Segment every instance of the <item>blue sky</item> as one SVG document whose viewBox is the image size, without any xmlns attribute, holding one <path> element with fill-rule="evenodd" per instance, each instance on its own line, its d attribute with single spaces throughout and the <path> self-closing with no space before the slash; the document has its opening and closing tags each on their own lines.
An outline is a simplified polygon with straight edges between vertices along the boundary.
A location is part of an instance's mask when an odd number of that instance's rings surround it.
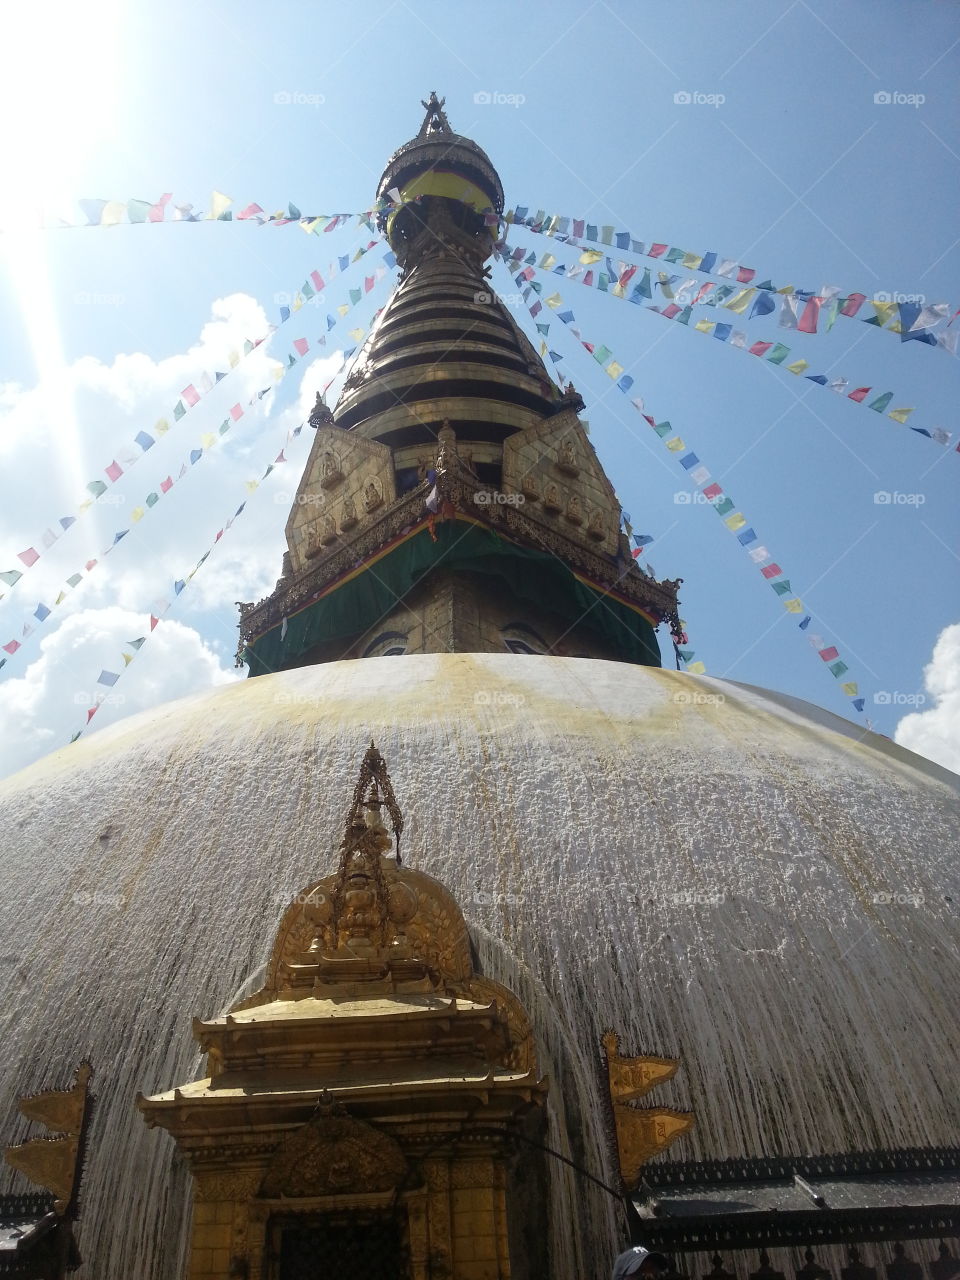
<svg viewBox="0 0 960 1280">
<path fill-rule="evenodd" d="M 429 90 L 445 95 L 452 126 L 482 144 L 501 173 L 508 202 L 630 229 L 635 238 L 738 259 L 781 285 L 911 295 L 960 307 L 960 243 L 955 216 L 960 168 L 960 6 L 950 0 L 797 0 L 552 4 L 373 3 L 363 7 L 326 3 L 119 5 L 62 19 L 26 14 L 10 111 L 21 123 L 3 192 L 22 216 L 34 200 L 173 198 L 206 209 L 213 189 L 272 210 L 292 201 L 305 213 L 366 209 L 388 154 L 417 131 Z M 853 320 L 839 320 L 830 334 L 784 336 L 814 371 L 896 393 L 891 406 L 917 406 L 911 423 L 955 432 L 949 450 L 826 390 L 637 307 L 557 279 L 587 338 L 611 348 L 658 421 L 667 418 L 735 500 L 814 615 L 814 629 L 839 648 L 878 731 L 893 735 L 903 714 L 918 708 L 942 723 L 950 707 L 923 683 L 937 640 L 959 623 L 957 358 Z M 116 448 L 156 419 L 214 351 L 276 314 L 283 294 L 370 238 L 353 226 L 322 239 L 288 228 L 215 223 L 63 230 L 6 239 L 0 312 L 5 514 L 0 517 L 0 569 L 75 502 Z M 238 598 L 257 598 L 279 573 L 283 522 L 310 440 L 291 441 L 288 466 L 253 495 L 243 485 L 274 457 L 323 372 L 305 360 L 128 540 L 90 586 L 51 617 L 0 672 L 0 704 L 22 721 L 6 769 L 62 744 L 83 721 L 81 692 L 118 661 L 118 636 L 199 559 L 231 511 L 249 495 L 250 506 L 171 610 L 182 650 L 153 634 L 95 724 L 229 675 Z M 692 645 L 710 673 L 786 691 L 851 717 L 856 715 L 760 574 L 712 510 L 676 499 L 691 492 L 684 471 L 556 319 L 548 340 L 586 400 L 593 441 L 637 530 L 655 537 L 647 555 L 660 577 L 683 577 L 682 602 Z M 4 641 L 79 560 L 97 552 L 143 492 L 205 431 L 215 430 L 233 393 L 227 386 L 199 406 L 129 481 L 126 507 L 94 513 L 0 603 Z M 313 359 L 350 345 L 344 322 L 318 353 L 323 316 L 311 306 L 275 334 L 269 353 L 284 361 L 293 337 L 308 336 Z M 946 641 L 935 678 L 948 701 L 960 685 Z M 572 263 L 577 255 L 523 230 L 510 240 Z M 362 326 L 388 295 L 384 279 L 348 321 Z M 743 325 L 751 339 L 779 338 L 774 316 Z M 73 372 L 68 406 L 37 392 Z M 326 291 L 324 316 L 358 280 L 346 277 Z M 250 395 L 264 368 L 230 375 Z M 260 304 L 232 302 L 216 322 L 211 305 L 240 294 Z M 501 267 L 493 277 L 503 292 L 515 288 Z"/>
</svg>

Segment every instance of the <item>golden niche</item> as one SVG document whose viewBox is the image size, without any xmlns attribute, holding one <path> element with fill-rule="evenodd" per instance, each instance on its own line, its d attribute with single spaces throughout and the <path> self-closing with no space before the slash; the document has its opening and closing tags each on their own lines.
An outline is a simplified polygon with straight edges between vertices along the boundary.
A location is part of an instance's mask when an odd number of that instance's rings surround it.
<svg viewBox="0 0 960 1280">
<path fill-rule="evenodd" d="M 526 1012 L 511 991 L 474 972 L 466 923 L 454 899 L 438 881 L 400 862 L 403 821 L 383 759 L 372 744 L 364 757 L 334 872 L 311 885 L 285 910 L 261 990 L 219 1018 L 194 1022 L 194 1033 L 207 1057 L 209 1077 L 138 1102 L 148 1123 L 168 1129 L 192 1166 L 196 1190 L 190 1280 L 283 1280 L 298 1274 L 291 1259 L 305 1251 L 338 1274 L 376 1274 L 401 1280 L 509 1278 L 510 1258 L 507 1208 L 514 1137 L 545 1095 Z"/>
</svg>

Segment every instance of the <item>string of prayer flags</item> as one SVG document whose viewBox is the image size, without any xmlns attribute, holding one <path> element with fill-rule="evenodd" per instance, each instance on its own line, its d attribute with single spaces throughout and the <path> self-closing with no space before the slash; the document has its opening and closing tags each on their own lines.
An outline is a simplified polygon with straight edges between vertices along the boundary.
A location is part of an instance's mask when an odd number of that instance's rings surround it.
<svg viewBox="0 0 960 1280">
<path fill-rule="evenodd" d="M 173 605 L 169 598 L 160 598 L 150 605 L 148 634 L 127 642 L 121 653 L 122 665 L 119 671 L 102 670 L 95 683 L 112 689 L 142 649 L 148 638 L 156 629 L 160 621 Z M 187 575 L 173 583 L 174 598 L 178 597 L 209 557 L 216 546 L 247 507 L 246 498 L 218 531 L 210 545 Z M 91 706 L 87 709 L 83 726 L 70 736 L 70 743 L 76 742 L 88 726 L 104 702 L 116 700 L 116 695 L 94 694 Z M 288 461 L 282 450 L 253 485 L 254 490 L 271 474 L 275 467 Z M 301 435 L 304 426 L 302 422 L 296 429 L 287 432 L 287 442 Z"/>
<path fill-rule="evenodd" d="M 783 327 L 796 327 L 799 332 L 816 333 L 821 314 L 826 310 L 825 327 L 829 331 L 838 316 L 854 319 L 867 299 L 863 293 L 852 292 L 841 298 L 839 286 L 825 286 L 819 294 L 790 286 L 778 287 L 768 279 L 755 285 L 751 293 L 772 303 L 771 295 L 778 294 L 791 297 L 792 303 L 783 313 Z M 945 333 L 950 304 L 938 303 L 923 306 L 878 298 L 871 302 L 875 315 L 860 318 L 875 326 L 900 335 L 901 341 L 913 340 L 957 354 L 957 335 Z M 613 232 L 617 248 L 635 255 L 677 264 L 685 269 L 732 278 L 742 285 L 752 285 L 758 272 L 712 251 L 701 255 L 659 242 L 648 243 L 635 239 L 631 232 L 602 228 Z M 505 213 L 504 224 L 523 226 L 535 233 L 581 248 L 584 242 L 610 244 L 610 239 L 598 238 L 598 228 L 581 220 L 545 214 L 539 220 L 528 218 L 526 207 L 517 207 Z M 598 263 L 606 257 L 601 250 L 583 247 L 578 261 L 584 265 Z M 796 307 L 802 301 L 803 309 L 798 313 Z"/>
<path fill-rule="evenodd" d="M 810 617 L 802 600 L 795 592 L 789 579 L 772 556 L 747 518 L 700 458 L 674 430 L 669 421 L 658 422 L 647 413 L 642 399 L 630 396 L 630 390 L 618 381 L 617 385 L 643 419 L 677 460 L 692 482 L 760 571 L 761 575 L 775 593 L 785 611 L 802 619 L 797 626 L 803 630 L 809 625 Z M 575 319 L 573 312 L 566 308 L 561 314 L 570 317 L 563 322 L 582 347 L 592 355 L 598 350 L 608 350 L 584 339 L 579 329 L 574 327 Z M 863 713 L 865 701 L 856 682 L 848 680 L 839 686 L 858 712 Z M 835 660 L 827 665 L 835 680 L 850 670 L 836 652 Z M 500 255 L 508 270 L 516 263 Z M 678 655 L 683 657 L 684 647 L 679 646 Z M 694 665 L 687 665 L 687 671 L 694 671 Z M 828 648 L 821 643 L 820 649 Z"/>
<path fill-rule="evenodd" d="M 875 389 L 863 386 L 846 395 L 847 379 L 830 378 L 824 373 L 808 373 L 810 362 L 785 344 L 760 340 L 748 346 L 746 334 L 725 322 L 703 319 L 690 324 L 692 304 L 681 308 L 675 301 L 666 306 L 647 305 L 645 309 L 724 343 L 731 347 L 746 351 L 770 364 L 783 367 L 786 372 L 814 383 L 858 403 L 864 403 Z M 889 408 L 894 399 L 894 391 L 885 391 L 869 399 L 866 407 L 902 425 L 916 411 L 915 406 L 898 406 Z M 911 430 L 942 446 L 949 445 L 955 434 L 940 427 L 924 428 L 910 426 Z M 789 327 L 798 329 L 800 315 L 794 298 L 784 296 L 781 314 L 781 327 L 784 314 L 793 317 Z M 734 289 L 726 302 L 722 300 L 718 289 L 707 300 L 705 305 L 718 305 L 730 310 L 731 303 L 738 304 L 739 295 Z M 551 304 L 557 309 L 564 304 L 555 293 Z M 576 277 L 577 283 L 589 287 L 586 277 Z M 642 297 L 630 296 L 629 301 L 639 303 Z M 661 276 L 661 285 L 666 278 Z M 955 450 L 960 452 L 960 443 Z"/>
<path fill-rule="evenodd" d="M 80 501 L 73 514 L 59 517 L 60 533 L 64 532 L 92 507 L 157 441 L 171 429 L 170 419 L 177 423 L 248 356 L 290 319 L 291 309 L 283 305 L 280 309 L 279 324 L 271 324 L 266 334 L 254 340 L 247 340 L 228 370 L 202 373 L 198 378 L 200 389 L 192 382 L 180 392 L 180 397 L 169 413 L 169 417 L 161 417 L 150 430 L 140 430 L 132 437 L 136 450 L 122 449 L 102 471 L 107 480 L 97 478 L 87 483 L 87 495 Z M 15 554 L 28 570 L 41 558 L 42 551 L 34 544 Z M 390 250 L 369 278 L 375 283 L 385 276 L 388 268 L 396 265 L 396 256 Z M 23 570 L 13 568 L 0 572 L 0 578 L 7 587 L 13 588 L 23 576 Z M 308 340 L 300 337 L 292 343 L 298 357 L 288 356 L 288 369 L 308 352 Z M 43 550 L 49 549 L 61 535 L 49 527 L 39 540 Z M 244 413 L 243 405 L 235 404 L 229 410 L 230 422 L 238 422 Z M 328 281 L 342 273 L 339 266 L 328 267 Z M 381 241 L 371 241 L 359 251 L 364 255 Z M 200 453 L 196 451 L 190 457 L 190 466 L 199 459 Z M 328 333 L 337 321 L 327 317 Z M 230 428 L 228 423 L 220 426 L 220 435 Z M 310 277 L 322 281 L 318 271 L 313 271 Z M 297 292 L 295 299 L 309 286 L 305 283 Z M 347 313 L 356 304 L 352 300 L 342 314 Z M 326 335 L 319 339 L 319 345 L 326 345 Z M 154 505 L 147 497 L 147 506 Z M 356 341 L 354 329 L 350 336 Z"/>
<path fill-rule="evenodd" d="M 175 483 L 184 478 L 192 467 L 210 452 L 219 440 L 244 413 L 243 407 L 236 404 L 221 424 L 218 432 L 206 433 L 201 440 L 201 446 L 190 451 L 188 462 L 184 461 L 175 477 L 173 471 L 158 486 L 160 492 L 151 492 L 131 513 L 131 524 L 138 524 L 163 496 L 170 492 Z M 65 586 L 75 590 L 86 577 L 103 563 L 106 556 L 129 534 L 130 529 L 116 531 L 110 542 L 97 558 L 87 561 L 82 572 L 75 572 L 66 579 Z M 35 629 L 32 623 L 26 623 L 22 633 L 1 646 L 6 653 L 12 656 L 22 647 L 22 641 Z M 38 621 L 45 621 L 53 610 L 41 602 L 32 616 Z M 292 365 L 277 364 L 278 380 L 284 376 Z M 67 590 L 62 589 L 54 602 L 54 608 L 68 598 Z M 252 492 L 259 486 L 260 480 L 246 482 L 247 491 Z M 270 387 L 252 396 L 249 405 L 254 405 Z M 287 434 L 287 442 L 300 435 L 301 427 Z M 343 369 L 356 348 L 350 348 L 345 354 Z M 281 452 L 275 463 L 286 461 Z M 363 330 L 354 330 L 361 338 L 365 335 Z M 6 664 L 7 658 L 0 659 L 0 667 Z M 295 357 L 290 356 L 291 363 L 296 364 Z"/>
</svg>

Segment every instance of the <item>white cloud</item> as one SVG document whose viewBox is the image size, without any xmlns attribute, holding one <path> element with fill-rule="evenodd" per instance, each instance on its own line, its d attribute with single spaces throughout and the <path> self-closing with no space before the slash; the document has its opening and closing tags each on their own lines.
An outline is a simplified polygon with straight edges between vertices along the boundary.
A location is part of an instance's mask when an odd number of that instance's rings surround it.
<svg viewBox="0 0 960 1280">
<path fill-rule="evenodd" d="M 924 668 L 924 686 L 933 703 L 930 709 L 905 715 L 900 721 L 893 737 L 897 743 L 930 759 L 944 767 L 960 773 L 960 623 L 947 626 L 940 634 L 935 644 L 931 662 Z"/>
<path fill-rule="evenodd" d="M 225 665 L 194 629 L 174 620 L 161 621 L 151 634 L 148 615 L 113 607 L 76 612 L 40 643 L 40 654 L 19 677 L 10 677 L 0 684 L 0 720 L 5 726 L 0 745 L 0 777 L 69 742 L 71 735 L 86 726 L 88 709 L 102 699 L 102 704 L 85 732 L 93 732 L 109 723 L 163 702 L 241 678 L 241 673 Z M 113 687 L 96 683 L 103 669 L 121 675 Z M 141 636 L 148 637 L 140 650 L 132 648 L 128 642 Z M 133 662 L 125 668 L 122 653 L 133 654 Z"/>
<path fill-rule="evenodd" d="M 0 386 L 0 466 L 17 481 L 7 485 L 0 517 L 0 569 L 24 569 L 17 553 L 33 545 L 42 557 L 0 601 L 0 645 L 23 641 L 0 673 L 0 705 L 20 718 L 20 727 L 4 741 L 0 756 L 7 771 L 64 742 L 79 724 L 55 714 L 46 690 L 57 686 L 55 701 L 76 712 L 73 700 L 103 668 L 120 661 L 116 642 L 99 659 L 86 661 L 85 641 L 102 638 L 101 623 L 115 608 L 142 619 L 130 636 L 143 633 L 152 600 L 169 599 L 185 633 L 209 647 L 193 653 L 193 663 L 231 661 L 237 638 L 236 599 L 257 600 L 272 589 L 281 569 L 285 522 L 314 434 L 308 429 L 292 442 L 286 437 L 307 415 L 317 392 L 343 363 L 341 351 L 315 355 L 316 309 L 308 306 L 278 331 L 269 354 L 266 343 L 251 352 L 177 423 L 171 409 L 189 382 L 199 387 L 202 373 L 230 370 L 230 354 L 267 332 L 267 317 L 254 298 L 238 293 L 214 302 L 196 343 L 186 352 L 158 360 L 142 353 L 120 354 L 109 364 L 85 356 L 29 389 L 10 383 Z M 75 514 L 85 488 L 125 445 L 138 459 L 68 531 L 60 533 L 59 516 Z M 140 687 L 136 703 L 122 704 L 126 714 L 197 686 L 130 675 L 121 683 Z M 279 385 L 274 378 L 294 340 L 309 336 L 312 351 Z M 172 429 L 144 454 L 131 442 L 140 429 L 150 432 L 159 417 L 168 418 Z M 173 487 L 137 521 L 130 518 L 167 476 L 175 477 Z M 212 545 L 210 557 L 179 596 L 172 590 Z M 254 493 L 248 487 L 282 451 L 286 459 Z M 217 437 L 194 467 L 187 460 L 207 432 Z M 218 427 L 238 402 L 244 414 L 222 438 Z M 117 705 L 108 703 L 96 714 L 95 727 L 117 717 Z M 42 543 L 47 527 L 61 535 L 51 548 Z M 40 603 L 52 611 L 42 623 L 34 615 Z M 65 580 L 79 570 L 84 576 L 74 590 Z M 247 506 L 228 531 L 225 526 L 242 502 Z M 256 400 L 258 391 L 275 385 L 279 392 Z M 93 558 L 100 562 L 88 575 L 83 566 Z M 130 530 L 110 551 L 116 532 Z M 157 631 L 148 647 L 158 652 Z"/>
</svg>

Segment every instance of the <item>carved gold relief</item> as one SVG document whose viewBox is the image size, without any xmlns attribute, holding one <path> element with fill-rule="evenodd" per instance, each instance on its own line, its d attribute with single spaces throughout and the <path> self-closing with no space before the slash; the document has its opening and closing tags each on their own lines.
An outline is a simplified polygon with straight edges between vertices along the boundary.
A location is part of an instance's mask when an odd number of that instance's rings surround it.
<svg viewBox="0 0 960 1280">
<path fill-rule="evenodd" d="M 56 1138 L 41 1138 L 29 1140 L 3 1150 L 6 1162 L 34 1182 L 52 1192 L 56 1198 L 55 1209 L 60 1214 L 66 1213 L 74 1196 L 77 1183 L 79 1150 L 87 1116 L 88 1084 L 93 1072 L 88 1062 L 81 1062 L 75 1073 L 75 1083 L 71 1089 L 46 1091 L 18 1099 L 22 1115 L 64 1135 Z"/>
<path fill-rule="evenodd" d="M 264 1177 L 261 1189 L 264 1196 L 306 1197 L 341 1194 L 356 1191 L 370 1192 L 390 1190 L 403 1183 L 408 1171 L 408 1163 L 396 1141 L 373 1127 L 354 1118 L 332 1105 L 321 1105 L 320 1114 L 285 1139 Z"/>
<path fill-rule="evenodd" d="M 679 1060 L 649 1056 L 624 1057 L 619 1054 L 619 1037 L 614 1031 L 607 1031 L 602 1038 L 602 1044 L 606 1054 L 609 1088 L 612 1100 L 617 1103 L 639 1099 L 657 1085 L 673 1077 L 679 1068 Z"/>
</svg>

